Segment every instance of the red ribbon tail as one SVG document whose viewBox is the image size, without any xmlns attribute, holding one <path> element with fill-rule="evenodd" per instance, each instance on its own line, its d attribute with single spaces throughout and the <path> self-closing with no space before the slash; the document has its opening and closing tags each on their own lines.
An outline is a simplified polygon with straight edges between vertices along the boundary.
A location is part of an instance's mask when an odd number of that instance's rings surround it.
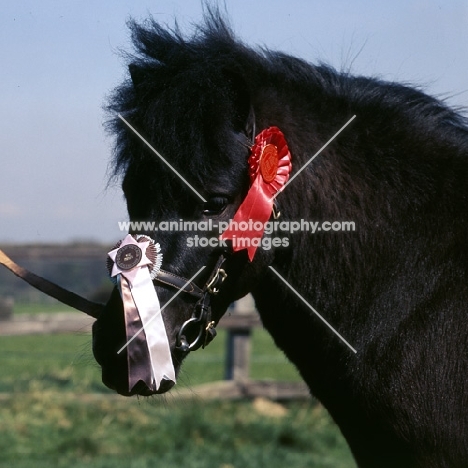
<svg viewBox="0 0 468 468">
<path fill-rule="evenodd" d="M 264 232 L 264 225 L 269 219 L 271 215 L 273 204 L 268 186 L 259 175 L 255 180 L 242 204 L 237 211 L 230 225 L 221 235 L 220 240 L 233 240 L 233 250 L 236 251 L 247 249 L 249 260 L 252 261 L 256 251 L 261 242 Z M 259 231 L 253 228 L 241 229 L 241 223 L 249 224 L 250 220 L 250 227 L 255 223 L 261 223 L 262 227 Z"/>
<path fill-rule="evenodd" d="M 219 238 L 223 240 L 232 240 L 234 251 L 246 249 L 251 262 L 257 249 L 261 245 L 265 224 L 270 218 L 273 206 L 273 195 L 282 189 L 288 179 L 291 168 L 291 156 L 284 135 L 277 127 L 273 126 L 266 129 L 256 136 L 248 162 L 250 179 L 252 184 L 244 200 L 237 210 L 231 223 Z M 248 229 L 241 229 L 239 223 L 248 224 Z M 255 228 L 252 223 L 256 223 Z M 258 227 L 261 222 L 261 228 Z"/>
</svg>

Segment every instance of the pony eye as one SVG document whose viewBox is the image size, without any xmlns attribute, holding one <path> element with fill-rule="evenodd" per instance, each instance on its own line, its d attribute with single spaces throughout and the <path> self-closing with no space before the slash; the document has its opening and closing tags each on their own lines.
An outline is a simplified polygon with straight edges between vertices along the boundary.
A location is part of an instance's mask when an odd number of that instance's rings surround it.
<svg viewBox="0 0 468 468">
<path fill-rule="evenodd" d="M 204 205 L 203 210 L 203 214 L 209 216 L 213 216 L 221 213 L 226 207 L 228 203 L 228 199 L 226 197 L 216 196 L 208 199 L 208 200 Z"/>
</svg>

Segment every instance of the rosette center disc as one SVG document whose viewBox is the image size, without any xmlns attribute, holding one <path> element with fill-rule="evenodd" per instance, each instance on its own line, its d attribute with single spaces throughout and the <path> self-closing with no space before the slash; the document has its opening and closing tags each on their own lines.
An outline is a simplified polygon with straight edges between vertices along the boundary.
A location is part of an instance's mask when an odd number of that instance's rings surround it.
<svg viewBox="0 0 468 468">
<path fill-rule="evenodd" d="M 115 258 L 115 262 L 118 267 L 122 270 L 130 270 L 138 265 L 142 257 L 142 251 L 137 245 L 131 244 L 127 244 L 120 248 L 119 249 Z"/>
<path fill-rule="evenodd" d="M 278 152 L 276 146 L 272 144 L 267 144 L 263 150 L 260 160 L 260 171 L 265 182 L 269 183 L 273 181 L 277 175 L 278 163 Z"/>
</svg>

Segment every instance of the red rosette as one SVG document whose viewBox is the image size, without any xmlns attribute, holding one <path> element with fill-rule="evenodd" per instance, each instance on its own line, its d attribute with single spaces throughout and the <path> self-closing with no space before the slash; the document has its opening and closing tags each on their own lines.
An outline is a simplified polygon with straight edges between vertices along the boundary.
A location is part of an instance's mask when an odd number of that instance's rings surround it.
<svg viewBox="0 0 468 468">
<path fill-rule="evenodd" d="M 291 159 L 291 155 L 284 135 L 278 127 L 273 126 L 264 130 L 257 135 L 251 150 L 251 154 L 248 160 L 250 181 L 252 185 L 259 173 L 273 196 L 278 192 L 287 181 L 292 168 Z M 272 167 L 271 163 L 267 165 L 273 158 L 270 154 L 275 151 L 277 161 L 273 177 L 271 177 Z"/>
<path fill-rule="evenodd" d="M 233 241 L 233 250 L 237 251 L 246 248 L 248 252 L 249 260 L 252 260 L 263 236 L 264 228 L 260 230 L 251 229 L 243 230 L 239 229 L 239 223 L 252 221 L 259 222 L 264 226 L 271 216 L 273 205 L 273 197 L 286 183 L 292 168 L 291 161 L 291 155 L 285 137 L 278 127 L 273 126 L 264 130 L 256 136 L 248 161 L 251 186 L 244 200 L 238 209 L 231 223 L 219 238 Z M 238 238 L 243 238 L 243 242 L 239 243 Z"/>
</svg>

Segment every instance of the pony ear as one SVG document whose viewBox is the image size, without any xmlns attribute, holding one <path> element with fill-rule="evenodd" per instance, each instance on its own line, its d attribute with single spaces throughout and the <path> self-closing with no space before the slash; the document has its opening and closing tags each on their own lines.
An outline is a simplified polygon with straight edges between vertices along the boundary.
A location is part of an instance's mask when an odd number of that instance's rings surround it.
<svg viewBox="0 0 468 468">
<path fill-rule="evenodd" d="M 131 63 L 128 67 L 131 79 L 134 86 L 136 88 L 142 83 L 145 81 L 148 75 L 148 71 L 147 69 L 137 65 L 133 63 Z"/>
<path fill-rule="evenodd" d="M 248 139 L 252 141 L 255 136 L 255 113 L 251 101 L 250 92 L 247 83 L 241 75 L 236 72 L 233 72 L 229 70 L 224 70 L 223 74 L 228 82 L 233 100 L 234 114 L 234 127 L 239 131 L 245 133 Z"/>
</svg>

